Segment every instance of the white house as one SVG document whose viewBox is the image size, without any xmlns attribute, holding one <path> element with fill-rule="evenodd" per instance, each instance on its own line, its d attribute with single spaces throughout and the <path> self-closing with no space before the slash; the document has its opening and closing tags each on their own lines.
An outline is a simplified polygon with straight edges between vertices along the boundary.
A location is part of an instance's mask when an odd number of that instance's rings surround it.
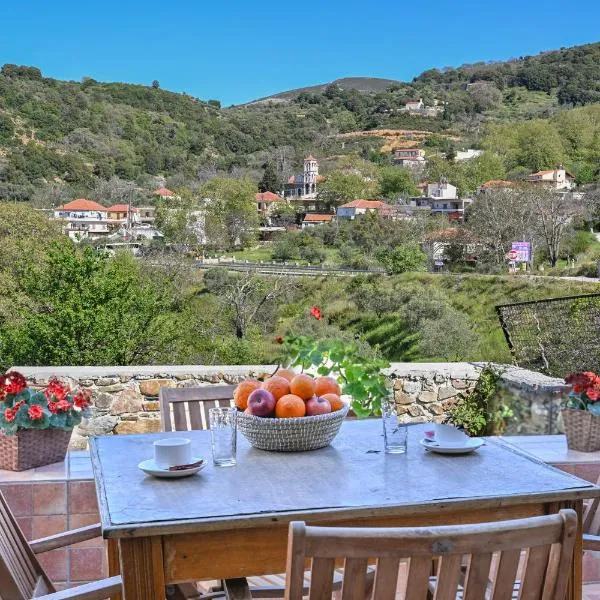
<svg viewBox="0 0 600 600">
<path fill-rule="evenodd" d="M 408 168 L 413 169 L 425 166 L 426 161 L 423 150 L 419 148 L 395 148 L 393 151 L 394 154 L 393 163 Z"/>
<path fill-rule="evenodd" d="M 358 216 L 370 213 L 376 213 L 385 218 L 393 218 L 397 212 L 393 206 L 389 205 L 382 201 L 376 200 L 370 200 L 358 199 L 360 200 L 355 200 L 338 207 L 336 213 L 338 218 L 354 220 Z"/>
<path fill-rule="evenodd" d="M 417 100 L 419 101 L 409 101 L 405 103 L 405 109 L 409 111 L 416 110 L 422 110 L 426 107 L 422 99 Z"/>
<path fill-rule="evenodd" d="M 111 222 L 108 217 L 108 213 L 105 207 L 94 201 L 86 199 L 77 199 L 58 207 L 54 211 L 54 219 L 61 222 L 63 227 L 64 232 L 68 234 L 71 239 L 78 240 L 85 238 L 95 238 L 107 236 L 111 231 Z"/>
<path fill-rule="evenodd" d="M 175 196 L 174 192 L 163 186 L 158 188 L 152 192 L 152 194 L 159 197 L 164 200 L 168 200 L 174 198 Z"/>
<path fill-rule="evenodd" d="M 447 183 L 446 179 L 442 177 L 439 183 L 432 183 L 427 185 L 427 189 L 426 196 L 430 198 L 442 200 L 452 200 L 457 199 L 457 188 L 451 184 Z"/>
<path fill-rule="evenodd" d="M 300 228 L 304 229 L 315 226 L 320 225 L 332 223 L 334 219 L 334 215 L 330 214 L 324 214 L 310 213 L 305 215 Z"/>
<path fill-rule="evenodd" d="M 546 185 L 550 186 L 557 190 L 569 190 L 573 188 L 575 184 L 575 177 L 570 173 L 561 165 L 557 169 L 540 171 L 529 176 L 528 175 L 527 181 L 531 183 Z"/>
<path fill-rule="evenodd" d="M 449 220 L 463 220 L 466 207 L 474 201 L 470 198 L 458 198 L 457 187 L 446 182 L 445 178 L 441 178 L 440 183 L 427 184 L 425 197 L 410 198 L 409 206 L 421 209 L 429 208 L 432 214 L 442 214 L 448 217 Z"/>
<path fill-rule="evenodd" d="M 479 157 L 483 152 L 482 150 L 470 149 L 464 150 L 457 150 L 454 161 L 459 162 Z"/>
</svg>

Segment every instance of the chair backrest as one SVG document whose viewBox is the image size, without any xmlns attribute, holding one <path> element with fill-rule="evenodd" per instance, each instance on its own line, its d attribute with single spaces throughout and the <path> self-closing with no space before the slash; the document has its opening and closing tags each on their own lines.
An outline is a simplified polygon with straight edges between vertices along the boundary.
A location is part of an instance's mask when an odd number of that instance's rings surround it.
<svg viewBox="0 0 600 600">
<path fill-rule="evenodd" d="M 24 536 L 11 512 L 4 496 L 0 491 L 0 599 L 5 600 L 26 600 L 55 591 L 55 590 L 28 544 Z"/>
<path fill-rule="evenodd" d="M 576 512 L 568 508 L 558 514 L 510 521 L 470 525 L 406 528 L 360 528 L 310 527 L 298 522 L 291 523 L 288 544 L 286 600 L 301 600 L 306 559 L 312 559 L 309 600 L 331 600 L 333 575 L 337 560 L 344 559 L 344 580 L 342 586 L 342 600 L 363 600 L 366 596 L 368 563 L 376 560 L 377 564 L 372 599 L 377 600 L 394 600 L 396 596 L 400 561 L 409 560 L 404 593 L 405 600 L 426 600 L 430 586 L 431 566 L 435 559 L 437 564 L 434 600 L 455 600 L 461 591 L 463 600 L 510 600 L 518 577 L 520 582 L 520 600 L 565 600 L 577 526 Z M 465 563 L 468 567 L 462 581 L 462 567 Z"/>
<path fill-rule="evenodd" d="M 584 511 L 582 517 L 582 524 L 583 534 L 600 535 L 600 510 L 598 510 L 600 506 L 600 498 L 595 498 L 584 504 Z M 598 478 L 595 485 L 600 487 L 600 478 Z"/>
<path fill-rule="evenodd" d="M 208 409 L 215 407 L 225 407 L 234 406 L 233 396 L 236 386 L 230 385 L 209 385 L 185 388 L 161 388 L 159 393 L 162 427 L 164 431 L 181 431 L 201 429 L 209 429 Z"/>
</svg>

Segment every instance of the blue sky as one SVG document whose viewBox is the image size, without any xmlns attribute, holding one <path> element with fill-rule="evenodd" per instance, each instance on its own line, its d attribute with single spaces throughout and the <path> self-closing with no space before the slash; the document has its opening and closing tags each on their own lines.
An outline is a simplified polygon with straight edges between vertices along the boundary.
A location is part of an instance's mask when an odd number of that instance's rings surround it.
<svg viewBox="0 0 600 600">
<path fill-rule="evenodd" d="M 0 3 L 0 61 L 39 66 L 47 77 L 78 80 L 87 75 L 102 81 L 123 81 L 149 85 L 156 78 L 164 89 L 188 93 L 203 99 L 220 99 L 225 105 L 239 103 L 280 91 L 328 81 L 345 76 L 369 76 L 408 80 L 425 69 L 485 60 L 502 59 L 600 40 L 600 3 L 595 0 L 458 0 L 429 0 L 415 3 L 396 0 L 264 1 L 164 0 L 105 0 L 98 2 L 63 0 L 5 0 Z"/>
</svg>

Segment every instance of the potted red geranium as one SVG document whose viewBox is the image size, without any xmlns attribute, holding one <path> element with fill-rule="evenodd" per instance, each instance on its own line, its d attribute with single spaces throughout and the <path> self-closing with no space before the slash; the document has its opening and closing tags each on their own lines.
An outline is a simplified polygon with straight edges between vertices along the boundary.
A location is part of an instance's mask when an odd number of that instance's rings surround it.
<svg viewBox="0 0 600 600">
<path fill-rule="evenodd" d="M 52 379 L 44 390 L 36 390 L 28 386 L 26 379 L 22 374 L 12 371 L 0 376 L 0 469 L 19 471 L 53 463 L 64 460 L 68 447 L 72 430 L 87 415 L 91 397 L 89 390 L 82 390 L 75 393 L 66 385 L 56 379 Z"/>
<path fill-rule="evenodd" d="M 565 378 L 565 382 L 572 387 L 568 396 L 563 402 L 561 411 L 568 447 L 571 449 L 586 452 L 600 451 L 600 377 L 592 372 L 584 372 L 580 373 L 573 373 Z"/>
</svg>

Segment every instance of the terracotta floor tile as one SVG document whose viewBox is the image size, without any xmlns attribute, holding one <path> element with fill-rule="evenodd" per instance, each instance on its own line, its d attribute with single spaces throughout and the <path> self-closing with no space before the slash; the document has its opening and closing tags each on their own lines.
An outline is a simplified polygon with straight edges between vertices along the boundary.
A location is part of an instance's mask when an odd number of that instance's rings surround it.
<svg viewBox="0 0 600 600">
<path fill-rule="evenodd" d="M 103 549 L 99 548 L 75 548 L 70 550 L 70 581 L 84 581 L 100 579 L 106 576 L 104 553 Z"/>
<path fill-rule="evenodd" d="M 39 560 L 50 579 L 55 583 L 67 581 L 68 570 L 67 567 L 67 549 L 57 549 L 37 556 Z"/>
<path fill-rule="evenodd" d="M 31 516 L 33 513 L 33 486 L 30 484 L 9 484 L 7 485 L 1 485 L 0 488 L 7 501 L 12 513 L 15 517 L 26 516 Z"/>
<path fill-rule="evenodd" d="M 38 483 L 32 484 L 33 490 L 33 506 L 35 515 L 49 515 L 56 514 L 67 515 L 67 487 L 65 482 L 55 483 Z"/>
<path fill-rule="evenodd" d="M 70 488 L 69 511 L 72 514 L 97 513 L 98 509 L 96 497 L 96 491 L 94 481 L 76 481 L 69 484 Z"/>
<path fill-rule="evenodd" d="M 36 539 L 49 536 L 66 531 L 67 529 L 67 515 L 37 515 L 32 518 L 32 531 L 33 539 Z"/>
<path fill-rule="evenodd" d="M 100 522 L 99 515 L 94 513 L 90 513 L 86 514 L 73 514 L 69 516 L 69 529 L 75 529 L 98 523 Z M 70 546 L 73 548 L 80 548 L 89 547 L 104 548 L 105 544 L 102 537 L 98 537 Z"/>
</svg>

